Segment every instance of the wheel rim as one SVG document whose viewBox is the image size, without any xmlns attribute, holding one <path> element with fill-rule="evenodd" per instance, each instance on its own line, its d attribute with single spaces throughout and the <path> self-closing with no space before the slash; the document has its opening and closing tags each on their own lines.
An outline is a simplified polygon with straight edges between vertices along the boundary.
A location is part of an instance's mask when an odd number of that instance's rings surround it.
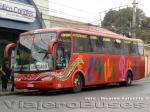
<svg viewBox="0 0 150 112">
<path fill-rule="evenodd" d="M 128 82 L 129 86 L 131 83 L 131 79 L 132 78 L 128 77 Z"/>
<path fill-rule="evenodd" d="M 129 73 L 127 83 L 129 85 L 133 84 L 132 83 L 131 73 Z"/>
<path fill-rule="evenodd" d="M 79 77 L 76 77 L 74 80 L 74 87 L 79 87 L 81 84 Z"/>
<path fill-rule="evenodd" d="M 77 75 L 76 77 L 75 75 L 74 82 L 74 90 L 77 92 L 81 90 L 82 88 L 82 83 L 81 79 L 79 75 Z"/>
</svg>

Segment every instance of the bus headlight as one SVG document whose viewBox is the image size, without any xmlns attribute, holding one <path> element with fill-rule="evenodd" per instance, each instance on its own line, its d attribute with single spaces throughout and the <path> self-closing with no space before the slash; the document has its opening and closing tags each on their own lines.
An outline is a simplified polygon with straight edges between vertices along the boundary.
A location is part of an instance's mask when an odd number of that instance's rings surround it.
<svg viewBox="0 0 150 112">
<path fill-rule="evenodd" d="M 53 76 L 47 76 L 40 79 L 43 81 L 48 81 L 53 79 L 55 77 Z"/>
<path fill-rule="evenodd" d="M 16 77 L 16 78 L 13 79 L 16 81 L 21 81 L 21 79 Z"/>
</svg>

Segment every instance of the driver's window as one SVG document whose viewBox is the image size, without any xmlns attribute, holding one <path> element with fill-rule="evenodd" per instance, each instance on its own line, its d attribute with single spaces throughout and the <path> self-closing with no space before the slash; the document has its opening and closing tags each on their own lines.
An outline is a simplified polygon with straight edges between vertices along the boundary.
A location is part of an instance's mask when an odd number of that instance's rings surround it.
<svg viewBox="0 0 150 112">
<path fill-rule="evenodd" d="M 66 60 L 64 51 L 64 47 L 60 46 L 59 45 L 58 43 L 57 53 L 56 51 L 57 55 L 56 62 L 56 68 L 58 69 L 62 69 L 66 67 Z"/>
<path fill-rule="evenodd" d="M 57 52 L 56 55 L 57 53 L 56 64 L 56 69 L 62 69 L 66 67 L 68 65 L 71 53 L 71 43 L 70 32 L 64 32 L 60 34 L 58 40 L 59 41 L 58 44 L 57 48 Z"/>
</svg>

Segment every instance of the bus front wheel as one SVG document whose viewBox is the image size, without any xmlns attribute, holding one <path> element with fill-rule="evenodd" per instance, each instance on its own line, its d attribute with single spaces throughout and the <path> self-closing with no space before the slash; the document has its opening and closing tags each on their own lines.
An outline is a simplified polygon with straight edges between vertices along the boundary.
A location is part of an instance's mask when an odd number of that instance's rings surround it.
<svg viewBox="0 0 150 112">
<path fill-rule="evenodd" d="M 83 82 L 81 76 L 78 74 L 74 76 L 73 83 L 73 88 L 72 89 L 74 93 L 80 92 L 81 91 L 83 86 Z"/>
</svg>

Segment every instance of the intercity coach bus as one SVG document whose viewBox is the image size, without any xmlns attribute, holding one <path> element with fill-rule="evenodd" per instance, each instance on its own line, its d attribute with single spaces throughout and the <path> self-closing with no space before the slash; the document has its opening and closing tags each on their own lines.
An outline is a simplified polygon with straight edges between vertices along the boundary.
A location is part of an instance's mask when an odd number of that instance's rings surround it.
<svg viewBox="0 0 150 112">
<path fill-rule="evenodd" d="M 10 44 L 6 46 L 4 55 L 8 58 L 8 52 L 10 47 L 15 47 L 14 64 L 14 69 L 15 75 L 14 82 L 16 89 L 25 89 L 47 91 L 57 89 L 72 88 L 73 92 L 80 92 L 83 87 L 93 85 L 106 84 L 113 83 L 117 83 L 121 85 L 131 85 L 133 80 L 137 80 L 143 78 L 145 75 L 145 71 L 144 52 L 143 41 L 138 39 L 134 39 L 128 38 L 119 34 L 108 32 L 102 31 L 78 29 L 66 28 L 51 28 L 47 29 L 40 29 L 23 33 L 20 36 L 18 41 L 16 45 Z"/>
</svg>

